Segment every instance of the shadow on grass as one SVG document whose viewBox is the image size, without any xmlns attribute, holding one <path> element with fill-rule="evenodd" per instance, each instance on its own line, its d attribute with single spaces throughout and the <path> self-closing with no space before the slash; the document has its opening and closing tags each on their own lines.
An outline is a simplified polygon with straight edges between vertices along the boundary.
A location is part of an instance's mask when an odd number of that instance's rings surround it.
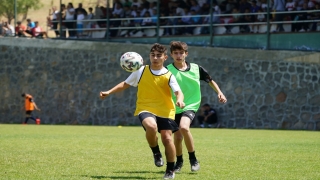
<svg viewBox="0 0 320 180">
<path fill-rule="evenodd" d="M 160 179 L 158 178 L 154 178 L 138 176 L 133 176 L 127 175 L 129 176 L 106 176 L 100 175 L 102 176 L 96 176 L 82 175 L 82 177 L 88 177 L 94 179 Z M 155 172 L 149 171 L 117 171 L 113 173 L 118 173 L 133 174 L 162 174 L 165 172 L 163 171 L 159 171 Z M 159 175 L 155 175 L 157 176 Z"/>
<path fill-rule="evenodd" d="M 164 171 L 159 171 L 155 172 L 151 171 L 116 171 L 113 173 L 137 173 L 138 174 L 143 173 L 158 174 L 164 174 Z"/>
<path fill-rule="evenodd" d="M 127 176 L 89 176 L 90 178 L 95 179 L 151 179 L 149 178 L 148 178 L 137 176 L 125 177 Z"/>
</svg>

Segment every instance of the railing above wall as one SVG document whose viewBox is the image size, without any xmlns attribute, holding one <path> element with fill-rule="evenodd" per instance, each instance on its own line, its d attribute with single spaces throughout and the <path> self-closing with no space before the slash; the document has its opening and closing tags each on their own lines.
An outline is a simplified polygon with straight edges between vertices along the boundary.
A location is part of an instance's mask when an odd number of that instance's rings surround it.
<svg viewBox="0 0 320 180">
<path fill-rule="evenodd" d="M 320 19 L 308 19 L 304 20 L 298 19 L 278 21 L 271 21 L 271 16 L 282 15 L 288 15 L 292 17 L 296 14 L 307 13 L 320 13 L 320 10 L 285 11 L 279 12 L 271 12 L 269 8 L 267 12 L 251 13 L 242 13 L 216 14 L 212 9 L 210 14 L 206 15 L 194 15 L 189 17 L 208 18 L 208 22 L 196 24 L 180 24 L 175 22 L 185 16 L 162 16 L 150 17 L 155 23 L 150 26 L 145 26 L 136 24 L 132 25 L 127 24 L 131 21 L 146 19 L 142 17 L 136 18 L 111 18 L 101 19 L 81 20 L 85 24 L 91 24 L 91 27 L 85 27 L 81 29 L 73 28 L 68 29 L 63 25 L 55 31 L 60 31 L 60 35 L 72 31 L 83 31 L 80 36 L 74 37 L 69 37 L 65 35 L 56 38 L 60 38 L 98 41 L 117 42 L 134 42 L 145 43 L 166 42 L 170 39 L 182 39 L 192 45 L 222 47 L 245 48 L 262 49 L 297 50 L 320 51 L 320 41 L 315 40 L 320 38 Z M 265 15 L 265 21 L 261 22 L 233 22 L 233 16 L 256 16 L 259 15 Z M 52 21 L 61 24 L 71 22 L 76 23 L 77 20 Z M 188 29 L 188 32 L 183 34 L 174 34 L 180 29 Z M 296 26 L 306 27 L 306 30 L 294 30 Z M 173 23 L 160 24 L 164 20 L 167 20 Z M 279 26 L 283 27 L 283 31 L 279 31 Z M 116 22 L 120 24 L 116 26 L 112 26 Z"/>
</svg>

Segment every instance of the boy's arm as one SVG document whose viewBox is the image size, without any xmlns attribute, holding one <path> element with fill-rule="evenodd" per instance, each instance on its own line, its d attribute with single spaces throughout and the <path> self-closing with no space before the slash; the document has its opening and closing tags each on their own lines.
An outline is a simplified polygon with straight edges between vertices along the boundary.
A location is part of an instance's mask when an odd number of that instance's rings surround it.
<svg viewBox="0 0 320 180">
<path fill-rule="evenodd" d="M 219 102 L 224 103 L 228 102 L 227 101 L 226 97 L 224 95 L 221 91 L 219 87 L 215 81 L 211 80 L 209 83 L 209 84 L 214 90 L 218 95 Z"/>
<path fill-rule="evenodd" d="M 36 110 L 40 111 L 40 110 L 37 106 L 35 102 L 32 102 Z"/>
<path fill-rule="evenodd" d="M 208 115 L 204 116 L 204 121 L 208 121 L 207 120 L 213 113 L 214 112 L 209 112 Z"/>
<path fill-rule="evenodd" d="M 184 96 L 181 90 L 175 92 L 174 93 L 176 96 L 177 97 L 176 104 L 178 107 L 183 108 L 185 107 L 185 103 L 183 102 L 184 98 Z"/>
<path fill-rule="evenodd" d="M 123 82 L 122 82 L 115 86 L 111 89 L 107 91 L 101 91 L 100 94 L 100 98 L 103 99 L 110 95 L 114 93 L 119 92 L 126 89 L 130 87 L 130 85 L 126 83 L 125 82 L 124 80 Z"/>
</svg>

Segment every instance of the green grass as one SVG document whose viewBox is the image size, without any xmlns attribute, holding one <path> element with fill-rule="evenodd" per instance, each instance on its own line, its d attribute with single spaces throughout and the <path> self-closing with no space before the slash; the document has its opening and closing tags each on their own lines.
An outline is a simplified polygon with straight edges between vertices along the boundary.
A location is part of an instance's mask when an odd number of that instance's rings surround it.
<svg viewBox="0 0 320 180">
<path fill-rule="evenodd" d="M 161 179 L 164 173 L 165 167 L 158 168 L 154 166 L 151 151 L 147 144 L 142 127 L 124 127 L 120 128 L 107 126 L 64 126 L 42 125 L 0 125 L 0 179 L 42 180 L 51 179 L 72 179 L 76 180 L 85 179 Z M 279 180 L 286 179 L 308 179 L 312 180 L 320 179 L 320 133 L 313 131 L 292 131 L 258 130 L 212 129 L 205 129 L 191 128 L 195 140 L 196 154 L 202 167 L 198 173 L 191 173 L 186 150 L 184 147 L 185 164 L 181 173 L 176 174 L 176 178 L 181 180 L 196 179 L 206 180 L 213 179 L 245 179 L 275 179 Z M 164 151 L 163 144 L 159 147 Z"/>
</svg>

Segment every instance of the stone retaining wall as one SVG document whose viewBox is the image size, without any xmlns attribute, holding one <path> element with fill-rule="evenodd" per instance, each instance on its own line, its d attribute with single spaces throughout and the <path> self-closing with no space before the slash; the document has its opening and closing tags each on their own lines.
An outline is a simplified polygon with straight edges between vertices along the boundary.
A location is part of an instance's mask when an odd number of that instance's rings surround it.
<svg viewBox="0 0 320 180">
<path fill-rule="evenodd" d="M 24 118 L 22 91 L 32 94 L 41 111 L 34 114 L 41 118 L 43 124 L 51 124 L 136 125 L 141 124 L 133 115 L 136 97 L 136 88 L 132 87 L 125 91 L 111 96 L 102 102 L 99 98 L 99 92 L 107 89 L 126 79 L 129 74 L 120 68 L 118 60 L 122 53 L 128 51 L 135 51 L 141 54 L 147 64 L 150 45 L 144 44 L 131 44 L 51 40 L 0 38 L 0 98 L 2 102 L 0 109 L 0 123 L 21 123 Z M 320 130 L 320 53 L 292 51 L 270 51 L 239 49 L 232 49 L 201 47 L 189 47 L 188 61 L 198 63 L 207 69 L 225 94 L 228 100 L 227 104 L 223 105 L 218 103 L 216 94 L 205 82 L 201 83 L 203 99 L 201 103 L 208 103 L 217 109 L 220 120 L 225 128 L 235 128 L 299 129 Z M 173 61 L 170 57 L 167 64 Z"/>
</svg>

